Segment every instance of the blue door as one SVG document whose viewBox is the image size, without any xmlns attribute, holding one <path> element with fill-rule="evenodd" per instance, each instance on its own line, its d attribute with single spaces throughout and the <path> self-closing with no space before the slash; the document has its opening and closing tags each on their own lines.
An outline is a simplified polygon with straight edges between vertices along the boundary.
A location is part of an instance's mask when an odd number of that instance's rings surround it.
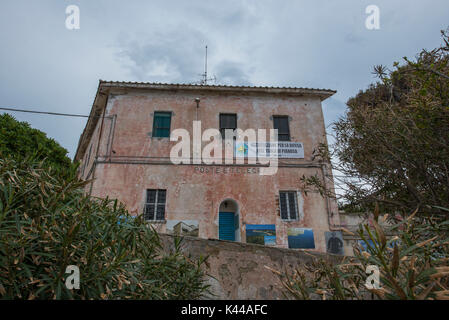
<svg viewBox="0 0 449 320">
<path fill-rule="evenodd" d="M 222 240 L 226 240 L 235 241 L 235 222 L 234 213 L 232 212 L 219 212 L 219 239 Z"/>
</svg>

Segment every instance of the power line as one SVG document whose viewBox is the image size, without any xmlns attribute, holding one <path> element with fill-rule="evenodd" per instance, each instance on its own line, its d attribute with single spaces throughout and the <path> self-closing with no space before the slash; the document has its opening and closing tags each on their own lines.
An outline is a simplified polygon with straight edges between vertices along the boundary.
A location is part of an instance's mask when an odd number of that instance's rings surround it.
<svg viewBox="0 0 449 320">
<path fill-rule="evenodd" d="M 38 114 L 42 114 L 58 116 L 77 117 L 88 118 L 92 117 L 88 115 L 73 114 L 61 113 L 50 112 L 38 111 L 30 110 L 18 109 L 14 108 L 0 107 L 0 110 L 3 110 L 17 112 L 31 113 Z M 94 117 L 102 117 L 100 116 L 93 116 Z"/>
</svg>

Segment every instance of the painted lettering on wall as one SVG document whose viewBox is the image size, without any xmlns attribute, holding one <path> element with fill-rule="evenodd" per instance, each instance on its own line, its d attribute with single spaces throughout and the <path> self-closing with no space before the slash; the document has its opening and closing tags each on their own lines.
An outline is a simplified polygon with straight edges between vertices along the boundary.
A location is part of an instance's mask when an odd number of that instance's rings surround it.
<svg viewBox="0 0 449 320">
<path fill-rule="evenodd" d="M 248 167 L 250 168 L 242 167 L 219 167 L 201 166 L 197 166 L 193 169 L 195 173 L 208 174 L 259 174 L 260 172 L 260 168 L 256 167 Z"/>
</svg>

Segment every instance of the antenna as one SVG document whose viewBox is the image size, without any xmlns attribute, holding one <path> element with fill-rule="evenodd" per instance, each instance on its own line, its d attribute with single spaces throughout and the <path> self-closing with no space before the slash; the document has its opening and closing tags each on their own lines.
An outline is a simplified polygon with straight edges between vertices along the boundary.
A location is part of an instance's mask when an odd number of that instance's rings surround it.
<svg viewBox="0 0 449 320">
<path fill-rule="evenodd" d="M 205 63 L 204 72 L 202 75 L 201 73 L 202 79 L 200 82 L 201 85 L 207 85 L 208 80 L 209 81 L 213 81 L 216 82 L 216 78 L 215 76 L 210 78 L 208 78 L 207 71 L 207 59 L 208 47 L 206 44 L 205 49 Z"/>
<path fill-rule="evenodd" d="M 205 47 L 205 69 L 204 78 L 204 82 L 207 86 L 207 44 Z"/>
</svg>

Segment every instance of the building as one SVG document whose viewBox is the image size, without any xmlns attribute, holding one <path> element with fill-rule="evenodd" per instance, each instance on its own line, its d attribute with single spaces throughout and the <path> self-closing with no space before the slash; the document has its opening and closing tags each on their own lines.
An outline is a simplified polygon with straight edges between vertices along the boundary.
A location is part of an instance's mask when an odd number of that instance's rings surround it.
<svg viewBox="0 0 449 320">
<path fill-rule="evenodd" d="M 361 225 L 367 225 L 371 228 L 374 228 L 374 213 L 362 212 L 357 213 L 351 212 L 348 213 L 342 210 L 339 211 L 340 221 L 340 225 L 351 233 L 343 233 L 344 249 L 344 254 L 350 256 L 354 256 L 354 245 L 367 251 L 367 243 L 360 237 L 358 232 Z M 388 215 L 379 214 L 377 222 L 384 232 L 388 239 L 393 238 L 397 233 L 391 229 L 394 224 L 386 220 Z M 367 241 L 370 246 L 374 245 L 372 240 L 368 238 Z M 390 248 L 394 248 L 394 242 L 389 244 Z M 402 219 L 401 215 L 396 215 L 396 219 Z"/>
<path fill-rule="evenodd" d="M 100 81 L 89 119 L 81 136 L 75 158 L 82 163 L 79 172 L 80 178 L 92 180 L 85 190 L 94 196 L 116 198 L 125 204 L 132 215 L 145 214 L 145 218 L 161 232 L 167 232 L 167 226 L 183 221 L 188 225 L 197 225 L 199 237 L 246 242 L 251 242 L 252 237 L 247 237 L 247 231 L 265 230 L 266 244 L 285 247 L 309 249 L 326 252 L 325 232 L 339 231 L 339 217 L 336 202 L 315 192 L 304 194 L 300 191 L 300 179 L 303 175 L 323 178 L 327 186 L 333 190 L 333 183 L 328 164 L 313 159 L 313 150 L 326 140 L 321 102 L 336 92 L 331 90 L 296 88 L 223 86 L 116 82 Z M 237 164 L 238 153 L 246 154 L 255 141 L 248 139 L 244 144 L 234 141 L 235 153 L 230 163 L 212 163 L 204 156 L 199 164 L 194 141 L 183 163 L 175 164 L 169 156 L 178 142 L 170 140 L 170 133 L 177 129 L 184 129 L 194 139 L 194 121 L 201 121 L 201 134 L 211 128 L 221 131 L 212 139 L 219 142 L 226 129 L 278 129 L 279 155 L 275 174 L 267 175 L 261 173 L 269 166 L 260 162 L 252 163 L 247 159 Z M 207 141 L 200 145 L 200 154 L 205 152 Z"/>
<path fill-rule="evenodd" d="M 191 236 L 198 236 L 198 226 L 197 224 L 193 224 L 189 225 L 183 221 L 178 221 L 171 229 L 167 228 L 168 233 Z"/>
</svg>

